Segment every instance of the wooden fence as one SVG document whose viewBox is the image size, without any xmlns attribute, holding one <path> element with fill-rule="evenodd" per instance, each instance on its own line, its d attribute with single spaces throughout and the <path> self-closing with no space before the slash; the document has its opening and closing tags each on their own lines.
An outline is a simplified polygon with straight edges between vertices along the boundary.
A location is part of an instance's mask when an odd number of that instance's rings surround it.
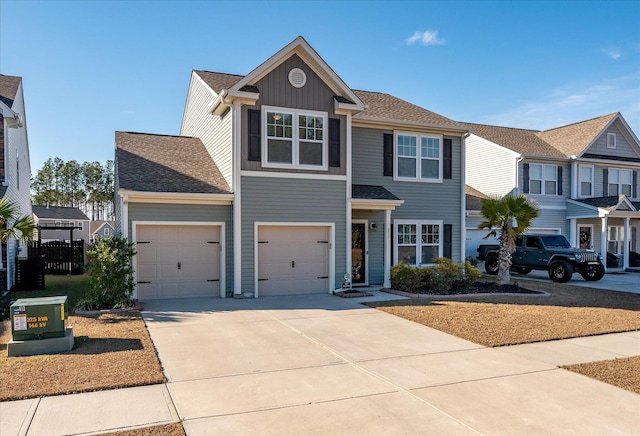
<svg viewBox="0 0 640 436">
<path fill-rule="evenodd" d="M 68 274 L 75 275 L 83 273 L 84 259 L 84 242 L 80 240 L 74 241 L 70 244 L 62 241 L 52 241 L 48 242 L 30 241 L 28 244 L 28 258 L 42 258 L 44 265 L 44 274 Z"/>
</svg>

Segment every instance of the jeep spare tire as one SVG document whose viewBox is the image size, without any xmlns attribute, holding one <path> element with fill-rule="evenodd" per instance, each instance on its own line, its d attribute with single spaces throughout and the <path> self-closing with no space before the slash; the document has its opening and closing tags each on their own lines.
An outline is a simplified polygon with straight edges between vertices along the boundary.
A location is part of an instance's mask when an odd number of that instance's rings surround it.
<svg viewBox="0 0 640 436">
<path fill-rule="evenodd" d="M 571 265 L 565 260 L 560 259 L 552 261 L 549 265 L 548 274 L 551 280 L 555 282 L 561 283 L 565 283 L 569 281 L 573 274 L 573 269 Z"/>
<path fill-rule="evenodd" d="M 491 255 L 486 257 L 485 264 L 485 270 L 488 274 L 493 275 L 497 275 L 499 270 L 499 264 L 498 257 L 494 255 Z"/>
</svg>

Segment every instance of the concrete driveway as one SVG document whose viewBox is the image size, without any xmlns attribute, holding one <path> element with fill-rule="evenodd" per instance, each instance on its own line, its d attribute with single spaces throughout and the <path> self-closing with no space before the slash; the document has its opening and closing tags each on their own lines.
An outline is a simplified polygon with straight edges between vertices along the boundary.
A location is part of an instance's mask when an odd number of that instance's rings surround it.
<svg viewBox="0 0 640 436">
<path fill-rule="evenodd" d="M 400 318 L 361 305 L 353 301 L 325 294 L 294 297 L 273 297 L 243 300 L 225 299 L 166 300 L 144 304 L 143 315 L 168 379 L 168 388 L 188 435 L 251 434 L 276 435 L 329 434 L 405 435 L 410 434 L 638 434 L 640 396 L 558 368 L 553 365 L 497 349 L 489 349 Z"/>
</svg>

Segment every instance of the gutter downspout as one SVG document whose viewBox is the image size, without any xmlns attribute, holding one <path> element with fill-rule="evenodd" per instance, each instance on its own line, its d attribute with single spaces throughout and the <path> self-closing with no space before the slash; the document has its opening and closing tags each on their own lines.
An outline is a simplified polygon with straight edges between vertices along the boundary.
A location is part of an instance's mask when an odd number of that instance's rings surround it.
<svg viewBox="0 0 640 436">
<path fill-rule="evenodd" d="M 461 212 L 461 254 L 461 260 L 464 266 L 466 255 L 466 138 L 470 137 L 470 132 L 466 132 L 461 138 L 461 205 L 462 203 Z"/>
<path fill-rule="evenodd" d="M 515 176 L 514 185 L 518 190 L 518 194 L 522 193 L 522 189 L 519 184 L 519 164 L 523 159 L 524 161 L 524 156 L 525 155 L 521 154 L 516 158 L 515 172 Z"/>
</svg>

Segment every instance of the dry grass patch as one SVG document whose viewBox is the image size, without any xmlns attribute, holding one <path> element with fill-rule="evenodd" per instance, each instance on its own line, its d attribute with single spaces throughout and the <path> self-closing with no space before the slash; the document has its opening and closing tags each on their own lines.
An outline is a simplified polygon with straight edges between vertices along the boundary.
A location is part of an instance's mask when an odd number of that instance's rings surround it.
<svg viewBox="0 0 640 436">
<path fill-rule="evenodd" d="M 99 436 L 185 436 L 185 433 L 182 424 L 179 422 L 170 424 L 141 428 L 110 433 L 106 433 Z"/>
<path fill-rule="evenodd" d="M 418 299 L 373 303 L 368 305 L 387 312 L 468 340 L 479 344 L 492 347 L 627 331 L 640 330 L 640 295 L 578 287 L 570 285 L 531 281 L 526 281 L 521 285 L 529 289 L 549 292 L 549 297 L 522 295 L 499 296 L 489 294 L 485 296 L 459 299 L 455 301 L 437 299 L 427 300 Z"/>
<path fill-rule="evenodd" d="M 94 318 L 88 317 L 70 316 L 67 325 L 72 326 L 75 340 L 74 350 L 59 354 L 7 358 L 6 345 L 11 338 L 11 328 L 10 321 L 0 322 L 0 384 L 3 388 L 0 392 L 0 401 L 14 400 L 44 396 L 75 393 L 161 383 L 165 381 L 155 350 L 139 312 L 133 311 L 116 314 L 104 314 Z"/>
<path fill-rule="evenodd" d="M 640 356 L 633 357 L 573 365 L 562 367 L 569 370 L 604 382 L 638 394 L 640 394 Z"/>
</svg>

